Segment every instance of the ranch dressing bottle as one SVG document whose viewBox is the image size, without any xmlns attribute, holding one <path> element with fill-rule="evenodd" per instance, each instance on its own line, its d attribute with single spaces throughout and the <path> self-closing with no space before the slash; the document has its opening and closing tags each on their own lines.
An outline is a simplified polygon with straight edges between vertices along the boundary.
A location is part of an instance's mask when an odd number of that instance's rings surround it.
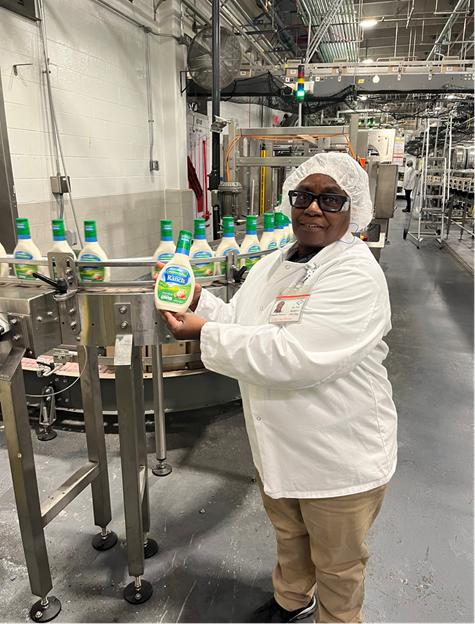
<svg viewBox="0 0 475 624">
<path fill-rule="evenodd" d="M 40 260 L 42 257 L 40 250 L 32 241 L 30 233 L 29 221 L 25 218 L 16 218 L 16 226 L 18 241 L 14 251 L 14 255 L 15 259 L 34 260 Z M 32 263 L 27 264 L 15 264 L 14 267 L 15 273 L 17 278 L 27 280 L 35 279 L 31 274 L 38 271 L 38 265 Z"/>
<path fill-rule="evenodd" d="M 173 240 L 172 220 L 163 219 L 160 221 L 161 235 L 161 240 L 160 244 L 153 254 L 153 260 L 158 261 L 165 263 L 169 262 L 174 255 L 176 249 Z M 155 279 L 159 271 L 155 266 L 151 272 L 153 278 Z"/>
<path fill-rule="evenodd" d="M 182 313 L 186 312 L 193 298 L 195 282 L 193 270 L 189 260 L 192 236 L 191 231 L 181 230 L 179 236 L 176 251 L 173 257 L 168 263 L 160 272 L 156 281 L 154 295 L 155 306 L 159 310 L 165 310 L 173 312 Z"/>
<path fill-rule="evenodd" d="M 223 237 L 216 250 L 216 256 L 226 256 L 231 252 L 235 252 L 239 254 L 239 247 L 235 239 L 234 224 L 234 220 L 232 216 L 225 216 L 222 221 L 223 225 Z M 226 262 L 216 263 L 216 274 L 221 274 L 225 275 L 226 271 Z"/>
<path fill-rule="evenodd" d="M 206 240 L 206 224 L 205 219 L 199 218 L 194 220 L 194 239 L 190 253 L 190 258 L 193 259 L 203 258 L 208 259 L 214 257 L 214 253 Z M 214 275 L 214 263 L 211 262 L 192 265 L 195 277 L 206 277 Z"/>
<path fill-rule="evenodd" d="M 9 265 L 6 263 L 0 263 L 0 278 L 3 277 L 7 277 L 9 274 Z M 1 243 L 0 244 L 0 256 L 4 258 L 7 254 L 5 249 Z"/>
<path fill-rule="evenodd" d="M 97 233 L 96 222 L 92 220 L 84 220 L 85 244 L 79 255 L 79 261 L 85 261 L 89 262 L 96 261 L 105 261 L 109 258 L 97 241 Z M 80 278 L 82 281 L 93 282 L 110 281 L 110 267 L 98 266 L 80 266 Z"/>
<path fill-rule="evenodd" d="M 246 235 L 241 244 L 240 251 L 241 254 L 245 254 L 253 252 L 261 252 L 261 247 L 256 233 L 257 221 L 257 216 L 248 215 L 246 218 Z M 245 266 L 248 270 L 252 268 L 261 257 L 250 257 L 241 261 L 240 266 Z"/>
<path fill-rule="evenodd" d="M 260 242 L 260 246 L 262 250 L 273 250 L 277 248 L 277 244 L 275 235 L 274 224 L 274 214 L 270 212 L 266 212 L 264 215 L 264 231 L 261 237 Z"/>
<path fill-rule="evenodd" d="M 276 241 L 278 247 L 282 247 L 286 245 L 288 241 L 287 241 L 285 229 L 285 215 L 281 212 L 275 212 L 275 223 L 277 232 L 276 233 Z"/>
<path fill-rule="evenodd" d="M 62 219 L 53 219 L 52 222 L 52 227 L 53 239 L 54 243 L 50 251 L 54 251 L 74 254 L 74 252 L 67 241 L 66 236 L 64 220 Z"/>
</svg>

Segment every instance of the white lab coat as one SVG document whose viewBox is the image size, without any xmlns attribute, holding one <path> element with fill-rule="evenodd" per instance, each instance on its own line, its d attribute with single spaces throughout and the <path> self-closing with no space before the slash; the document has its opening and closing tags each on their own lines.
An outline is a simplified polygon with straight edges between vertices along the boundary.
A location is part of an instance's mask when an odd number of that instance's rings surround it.
<svg viewBox="0 0 475 624">
<path fill-rule="evenodd" d="M 406 167 L 404 174 L 403 182 L 403 186 L 405 190 L 413 190 L 415 185 L 416 176 L 416 172 L 414 168 L 415 167 Z"/>
<path fill-rule="evenodd" d="M 391 330 L 389 297 L 384 274 L 368 248 L 362 241 L 348 234 L 342 239 L 324 248 L 307 264 L 286 261 L 292 244 L 265 257 L 253 267 L 243 285 L 228 305 L 204 289 L 195 313 L 211 321 L 204 325 L 201 336 L 202 361 L 207 369 L 238 379 L 241 391 L 246 425 L 254 461 L 267 494 L 273 498 L 324 498 L 363 492 L 387 483 L 395 471 L 397 448 L 397 417 L 386 370 L 382 363 L 389 350 L 382 338 Z M 269 323 L 269 315 L 275 304 L 275 297 L 306 275 L 306 266 L 313 263 L 317 267 L 308 283 L 311 294 L 300 322 L 280 326 Z"/>
</svg>

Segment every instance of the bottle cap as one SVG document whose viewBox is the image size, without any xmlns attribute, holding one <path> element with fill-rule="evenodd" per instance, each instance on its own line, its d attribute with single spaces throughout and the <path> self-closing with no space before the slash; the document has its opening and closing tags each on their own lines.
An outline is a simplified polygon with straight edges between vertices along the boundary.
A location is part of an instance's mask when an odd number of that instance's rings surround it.
<svg viewBox="0 0 475 624">
<path fill-rule="evenodd" d="M 52 222 L 53 241 L 66 241 L 65 225 L 63 219 L 53 219 Z"/>
<path fill-rule="evenodd" d="M 173 237 L 172 220 L 162 219 L 160 222 L 161 236 L 161 240 L 164 241 L 173 241 Z"/>
<path fill-rule="evenodd" d="M 265 212 L 267 213 L 264 213 L 264 231 L 271 232 L 275 231 L 274 230 L 274 213 L 269 212 Z"/>
<path fill-rule="evenodd" d="M 31 238 L 29 222 L 28 218 L 16 218 L 16 227 L 17 235 L 18 239 L 29 239 Z"/>
<path fill-rule="evenodd" d="M 250 235 L 254 235 L 256 234 L 257 222 L 257 216 L 251 215 L 247 215 L 246 218 L 246 233 Z"/>
<path fill-rule="evenodd" d="M 226 236 L 234 236 L 235 232 L 234 227 L 234 218 L 231 216 L 225 216 L 222 221 L 223 225 L 223 235 Z"/>
<path fill-rule="evenodd" d="M 84 223 L 85 241 L 88 242 L 97 242 L 97 233 L 96 222 L 93 220 L 85 220 Z"/>
<path fill-rule="evenodd" d="M 194 220 L 194 238 L 197 240 L 202 240 L 206 239 L 206 224 L 205 219 L 201 218 L 198 218 Z"/>
<path fill-rule="evenodd" d="M 186 255 L 189 255 L 192 241 L 192 232 L 185 230 L 181 230 L 179 234 L 176 252 Z"/>
<path fill-rule="evenodd" d="M 285 215 L 281 212 L 275 212 L 275 224 L 277 228 L 277 229 L 281 229 L 284 227 L 285 223 Z"/>
</svg>

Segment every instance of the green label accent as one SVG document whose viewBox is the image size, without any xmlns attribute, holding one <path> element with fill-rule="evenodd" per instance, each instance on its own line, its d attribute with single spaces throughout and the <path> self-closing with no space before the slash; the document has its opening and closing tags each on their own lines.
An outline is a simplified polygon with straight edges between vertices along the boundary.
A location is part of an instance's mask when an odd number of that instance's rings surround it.
<svg viewBox="0 0 475 624">
<path fill-rule="evenodd" d="M 22 264 L 15 264 L 15 273 L 18 279 L 30 280 L 35 279 L 31 274 L 38 271 L 38 266 L 30 264 L 20 265 Z M 25 251 L 20 250 L 15 252 L 15 258 L 17 259 L 32 260 L 34 256 L 30 253 Z"/>
<path fill-rule="evenodd" d="M 159 301 L 163 303 L 178 304 L 183 304 L 189 298 L 191 290 L 191 276 L 188 270 L 183 267 L 175 265 L 168 265 L 163 272 L 157 283 L 156 290 L 156 296 Z"/>
<path fill-rule="evenodd" d="M 105 281 L 105 271 L 106 267 L 90 266 L 80 266 L 80 279 L 83 281 L 96 282 Z M 94 254 L 89 254 L 87 253 L 80 256 L 79 261 L 101 261 L 101 258 Z"/>
<path fill-rule="evenodd" d="M 246 258 L 245 261 L 245 266 L 249 269 L 251 269 L 260 259 L 260 257 L 257 257 L 253 258 Z M 252 245 L 252 246 L 248 248 L 247 253 L 258 252 L 262 251 L 259 245 Z"/>
<path fill-rule="evenodd" d="M 193 265 L 193 269 L 195 276 L 200 277 L 206 277 L 214 275 L 214 263 L 212 262 L 210 263 L 206 263 Z M 212 258 L 213 256 L 212 252 L 203 250 L 193 253 L 192 258 Z"/>
</svg>

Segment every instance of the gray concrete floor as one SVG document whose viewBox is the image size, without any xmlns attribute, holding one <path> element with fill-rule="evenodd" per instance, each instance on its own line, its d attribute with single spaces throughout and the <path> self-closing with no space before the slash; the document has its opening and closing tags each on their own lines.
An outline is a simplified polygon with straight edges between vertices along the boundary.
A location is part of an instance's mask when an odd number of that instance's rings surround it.
<svg viewBox="0 0 475 624">
<path fill-rule="evenodd" d="M 411 242 L 402 240 L 402 215 L 398 214 L 391 224 L 390 245 L 384 250 L 381 263 L 387 275 L 392 299 L 394 328 L 389 341 L 391 349 L 388 365 L 399 412 L 399 467 L 369 541 L 372 556 L 367 570 L 366 622 L 473 622 L 473 384 L 473 304 L 472 279 L 451 256 L 429 241 L 419 251 Z M 127 580 L 117 435 L 107 435 L 113 510 L 112 528 L 119 534 L 120 544 L 107 553 L 98 553 L 89 546 L 94 530 L 88 490 L 72 503 L 46 530 L 55 594 L 64 604 L 58 622 L 238 622 L 270 595 L 274 545 L 271 528 L 265 517 L 253 477 L 253 468 L 239 403 L 222 410 L 214 409 L 168 417 L 169 458 L 175 470 L 165 480 L 151 476 L 152 535 L 159 541 L 161 553 L 146 562 L 145 578 L 153 583 L 155 593 L 149 602 L 136 608 L 122 601 L 122 589 Z M 0 621 L 26 621 L 28 609 L 32 603 L 19 535 L 4 439 L 0 433 Z M 59 430 L 57 439 L 47 443 L 34 442 L 41 495 L 58 485 L 85 457 L 82 432 Z M 153 460 L 153 435 L 149 435 L 150 464 Z"/>
</svg>

